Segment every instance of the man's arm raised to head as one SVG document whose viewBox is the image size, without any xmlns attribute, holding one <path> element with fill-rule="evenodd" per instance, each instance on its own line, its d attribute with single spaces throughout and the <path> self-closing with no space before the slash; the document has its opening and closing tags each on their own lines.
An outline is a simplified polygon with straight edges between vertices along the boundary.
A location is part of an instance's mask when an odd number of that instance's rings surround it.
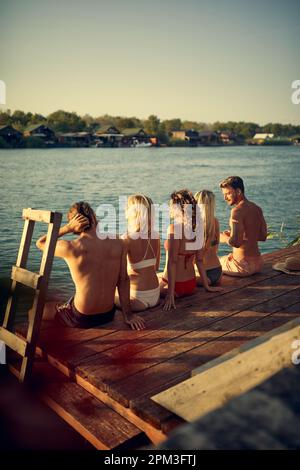
<svg viewBox="0 0 300 470">
<path fill-rule="evenodd" d="M 60 228 L 59 232 L 58 237 L 61 237 L 70 233 L 75 233 L 73 232 L 80 233 L 86 227 L 89 225 L 88 219 L 80 214 L 76 214 L 76 216 L 64 226 Z M 71 241 L 59 240 L 58 242 L 57 240 L 54 256 L 63 258 L 67 258 L 73 251 L 73 245 Z M 45 247 L 46 243 L 47 235 L 43 235 L 37 240 L 36 245 L 42 252 Z"/>
<path fill-rule="evenodd" d="M 241 210 L 234 208 L 231 212 L 230 223 L 230 227 L 231 231 L 230 235 L 228 239 L 228 244 L 233 247 L 236 248 L 240 248 L 243 242 L 244 231 L 244 227 Z"/>
<path fill-rule="evenodd" d="M 54 255 L 55 257 L 66 258 L 71 255 L 72 249 L 72 244 L 70 241 L 64 240 L 58 240 L 56 244 L 55 251 Z M 38 239 L 36 243 L 37 248 L 41 250 L 42 251 L 44 251 L 46 244 L 47 235 L 44 235 Z M 61 237 L 71 232 L 72 231 L 68 229 L 66 224 L 66 226 L 60 228 L 59 232 L 58 237 Z"/>
</svg>

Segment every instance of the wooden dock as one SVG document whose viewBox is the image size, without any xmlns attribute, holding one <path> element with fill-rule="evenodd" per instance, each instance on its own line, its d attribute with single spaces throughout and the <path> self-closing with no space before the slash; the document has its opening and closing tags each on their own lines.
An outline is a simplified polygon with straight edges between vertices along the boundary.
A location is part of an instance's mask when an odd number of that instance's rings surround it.
<svg viewBox="0 0 300 470">
<path fill-rule="evenodd" d="M 263 272 L 248 278 L 237 278 L 223 277 L 224 293 L 207 293 L 200 287 L 194 295 L 177 301 L 177 310 L 165 312 L 159 307 L 143 313 L 148 329 L 141 331 L 132 331 L 123 322 L 121 314 L 117 314 L 114 322 L 103 327 L 86 330 L 73 329 L 54 326 L 52 322 L 42 322 L 37 351 L 42 360 L 36 361 L 34 376 L 40 395 L 45 402 L 98 449 L 134 448 L 139 438 L 146 435 L 152 443 L 158 444 L 166 439 L 170 431 L 185 421 L 153 401 L 151 397 L 191 377 L 193 370 L 214 359 L 298 317 L 300 313 L 300 276 L 291 276 L 272 270 L 272 263 L 295 254 L 300 255 L 300 246 L 286 249 L 264 255 L 265 265 Z M 25 330 L 20 326 L 19 333 Z"/>
</svg>

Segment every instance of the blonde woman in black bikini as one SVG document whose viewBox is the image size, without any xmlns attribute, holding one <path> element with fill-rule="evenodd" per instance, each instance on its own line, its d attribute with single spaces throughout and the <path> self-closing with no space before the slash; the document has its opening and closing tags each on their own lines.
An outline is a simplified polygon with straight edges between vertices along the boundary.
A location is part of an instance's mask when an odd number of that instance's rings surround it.
<svg viewBox="0 0 300 470">
<path fill-rule="evenodd" d="M 170 201 L 170 215 L 174 220 L 174 224 L 170 224 L 168 231 L 168 238 L 165 243 L 166 255 L 166 263 L 161 283 L 161 296 L 166 296 L 164 306 L 164 310 L 169 310 L 175 307 L 175 298 L 190 295 L 195 292 L 196 284 L 196 276 L 194 266 L 195 262 L 203 279 L 203 284 L 207 291 L 216 291 L 220 288 L 210 287 L 209 283 L 203 263 L 203 251 L 204 233 L 201 218 L 197 216 L 197 203 L 192 193 L 185 189 L 172 193 Z M 197 234 L 197 249 L 187 249 L 187 245 L 193 241 L 185 237 L 188 232 L 191 225 L 192 233 Z M 187 217 L 186 208 L 190 207 L 192 217 Z M 179 238 L 175 236 L 175 229 L 183 235 Z"/>
<path fill-rule="evenodd" d="M 156 272 L 159 268 L 160 260 L 160 241 L 159 234 L 153 230 L 154 216 L 153 211 L 154 209 L 152 200 L 148 197 L 142 194 L 137 194 L 129 197 L 127 201 L 126 215 L 128 223 L 128 229 L 126 234 L 122 237 L 125 241 L 127 245 L 128 255 L 128 271 L 130 279 L 130 300 L 132 312 L 142 311 L 155 306 L 159 303 L 160 295 L 159 281 Z"/>
<path fill-rule="evenodd" d="M 206 190 L 195 193 L 195 198 L 200 208 L 204 226 L 204 251 L 203 262 L 207 277 L 211 286 L 216 285 L 221 280 L 222 274 L 222 268 L 218 256 L 218 251 L 220 236 L 219 222 L 215 216 L 215 196 L 213 192 Z M 201 277 L 197 277 L 197 285 L 203 285 L 203 281 Z"/>
</svg>

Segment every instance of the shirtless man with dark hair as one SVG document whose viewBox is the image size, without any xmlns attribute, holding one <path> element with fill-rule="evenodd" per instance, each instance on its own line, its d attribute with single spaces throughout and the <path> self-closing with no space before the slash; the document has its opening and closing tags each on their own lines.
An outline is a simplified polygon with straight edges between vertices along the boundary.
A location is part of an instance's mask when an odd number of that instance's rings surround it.
<svg viewBox="0 0 300 470">
<path fill-rule="evenodd" d="M 113 320 L 116 308 L 114 303 L 116 286 L 118 288 L 119 296 L 125 323 L 133 329 L 139 330 L 145 327 L 143 319 L 131 312 L 129 292 L 130 283 L 127 271 L 127 253 L 126 246 L 122 239 L 100 239 L 97 235 L 97 220 L 94 212 L 87 202 L 80 202 L 72 205 L 67 215 L 68 223 L 59 230 L 59 238 L 71 232 L 79 236 L 73 240 L 58 240 L 56 245 L 55 256 L 62 258 L 66 261 L 75 285 L 75 295 L 66 303 L 51 308 L 50 304 L 46 306 L 44 313 L 44 319 L 54 319 L 64 326 L 83 328 L 88 328 L 101 325 Z M 45 248 L 46 235 L 40 237 L 36 244 L 41 251 Z"/>
<path fill-rule="evenodd" d="M 233 176 L 227 178 L 219 184 L 223 193 L 224 199 L 229 206 L 235 206 L 231 211 L 230 222 L 229 220 L 230 231 L 225 231 L 220 234 L 220 243 L 226 243 L 234 249 L 231 254 L 221 257 L 220 260 L 224 274 L 243 277 L 248 276 L 261 271 L 263 265 L 263 261 L 258 246 L 258 241 L 265 241 L 267 236 L 267 228 L 262 209 L 245 197 L 243 180 L 237 176 Z"/>
</svg>

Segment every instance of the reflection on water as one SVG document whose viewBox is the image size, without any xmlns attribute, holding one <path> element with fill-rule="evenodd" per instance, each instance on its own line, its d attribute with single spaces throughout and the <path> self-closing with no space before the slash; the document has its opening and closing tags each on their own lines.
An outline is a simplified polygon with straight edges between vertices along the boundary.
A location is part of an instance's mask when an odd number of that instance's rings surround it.
<svg viewBox="0 0 300 470">
<path fill-rule="evenodd" d="M 64 215 L 72 203 L 79 200 L 87 200 L 94 208 L 103 202 L 117 204 L 119 195 L 127 195 L 137 192 L 143 192 L 151 197 L 156 204 L 168 202 L 170 193 L 177 189 L 186 187 L 192 190 L 211 189 L 217 194 L 217 213 L 222 229 L 226 229 L 228 225 L 229 209 L 223 201 L 217 184 L 225 177 L 231 175 L 240 175 L 245 181 L 247 196 L 263 208 L 268 225 L 277 232 L 284 220 L 287 238 L 292 241 L 299 226 L 300 206 L 299 188 L 300 184 L 300 147 L 227 147 L 229 148 L 101 149 L 46 149 L 0 150 L 0 178 L 1 182 L 0 213 L 1 220 L 0 241 L 0 278 L 7 278 L 16 259 L 23 223 L 21 217 L 22 208 L 29 207 L 61 211 Z M 55 259 L 50 286 L 50 296 L 67 297 L 72 291 L 72 283 L 67 267 L 61 259 Z M 34 270 L 39 266 L 40 254 L 33 243 L 30 251 L 28 268 Z M 261 245 L 262 252 L 268 252 L 283 246 L 281 240 L 273 239 Z M 34 241 L 46 230 L 46 225 L 37 224 L 34 234 Z M 220 254 L 229 252 L 226 246 L 221 246 Z M 165 255 L 162 251 L 162 268 Z"/>
</svg>

